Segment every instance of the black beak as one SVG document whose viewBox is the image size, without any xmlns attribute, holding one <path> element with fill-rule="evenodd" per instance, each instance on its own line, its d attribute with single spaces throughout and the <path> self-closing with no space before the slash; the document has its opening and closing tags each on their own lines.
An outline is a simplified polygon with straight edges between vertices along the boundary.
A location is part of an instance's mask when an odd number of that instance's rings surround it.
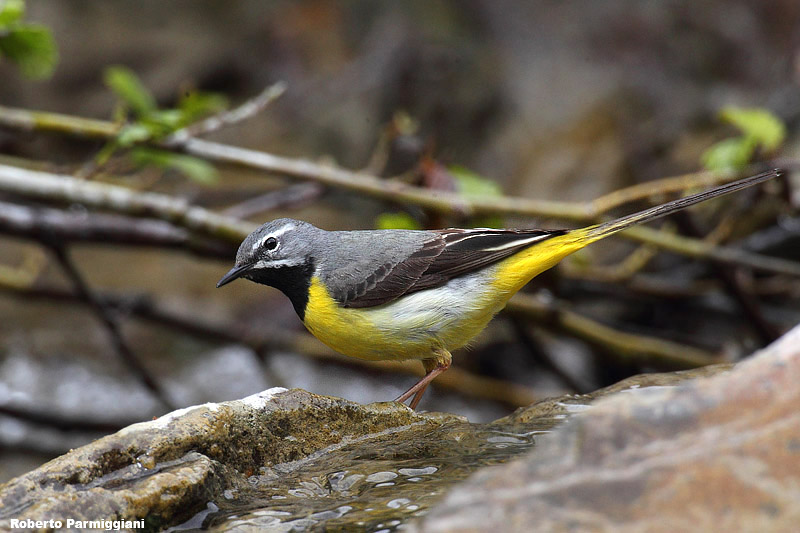
<svg viewBox="0 0 800 533">
<path fill-rule="evenodd" d="M 218 288 L 231 282 L 238 278 L 239 278 L 255 266 L 252 264 L 244 264 L 246 265 L 236 266 L 233 268 L 220 279 L 216 285 L 217 289 Z"/>
</svg>

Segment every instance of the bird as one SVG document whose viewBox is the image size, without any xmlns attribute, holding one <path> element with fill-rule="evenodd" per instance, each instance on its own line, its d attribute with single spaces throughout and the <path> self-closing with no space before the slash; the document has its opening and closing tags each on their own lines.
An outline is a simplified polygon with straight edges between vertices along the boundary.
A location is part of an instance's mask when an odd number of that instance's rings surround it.
<svg viewBox="0 0 800 533">
<path fill-rule="evenodd" d="M 487 228 L 416 230 L 387 229 L 379 230 L 327 231 L 303 221 L 283 217 L 263 224 L 245 238 L 238 249 L 233 267 L 217 282 L 218 288 L 240 278 L 279 289 L 287 296 L 305 327 L 324 344 L 347 356 L 370 360 L 421 360 L 426 375 L 395 400 L 416 408 L 430 382 L 451 366 L 451 352 L 469 343 L 503 309 L 509 299 L 533 278 L 583 247 L 630 227 L 659 218 L 698 203 L 779 177 L 784 171 L 775 169 L 658 205 L 630 215 L 577 229 L 491 229 Z"/>
</svg>

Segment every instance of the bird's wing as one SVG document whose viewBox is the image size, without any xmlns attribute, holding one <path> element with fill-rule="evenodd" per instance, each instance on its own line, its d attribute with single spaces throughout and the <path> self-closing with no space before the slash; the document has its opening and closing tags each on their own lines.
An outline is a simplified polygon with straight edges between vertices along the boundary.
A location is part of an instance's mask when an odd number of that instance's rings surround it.
<svg viewBox="0 0 800 533">
<path fill-rule="evenodd" d="M 564 234 L 566 230 L 507 230 L 485 229 L 444 229 L 431 231 L 432 237 L 424 242 L 420 248 L 406 258 L 394 264 L 388 263 L 383 264 L 339 298 L 341 304 L 347 307 L 357 308 L 370 307 L 388 303 L 406 294 L 443 285 L 452 278 L 473 272 L 506 258 L 531 245 L 554 236 Z"/>
</svg>

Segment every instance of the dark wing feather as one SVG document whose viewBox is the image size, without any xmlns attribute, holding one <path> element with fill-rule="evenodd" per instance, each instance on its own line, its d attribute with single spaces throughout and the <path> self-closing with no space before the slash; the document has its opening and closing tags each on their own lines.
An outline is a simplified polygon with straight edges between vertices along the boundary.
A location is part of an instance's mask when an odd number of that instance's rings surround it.
<svg viewBox="0 0 800 533">
<path fill-rule="evenodd" d="M 502 260 L 533 244 L 557 235 L 563 235 L 567 230 L 537 230 L 445 229 L 433 231 L 436 236 L 425 242 L 421 249 L 395 265 L 385 264 L 350 291 L 342 303 L 346 307 L 370 307 L 388 303 L 406 294 L 441 286 L 451 279 L 480 269 Z"/>
<path fill-rule="evenodd" d="M 396 264 L 386 263 L 368 276 L 365 280 L 349 291 L 341 303 L 346 307 L 371 307 L 390 302 L 398 298 L 420 283 L 423 276 L 446 246 L 445 240 L 436 234 L 432 239 L 424 242 L 421 248 L 402 261 Z M 439 280 L 437 275 L 425 281 L 439 285 L 447 281 L 447 279 Z"/>
</svg>

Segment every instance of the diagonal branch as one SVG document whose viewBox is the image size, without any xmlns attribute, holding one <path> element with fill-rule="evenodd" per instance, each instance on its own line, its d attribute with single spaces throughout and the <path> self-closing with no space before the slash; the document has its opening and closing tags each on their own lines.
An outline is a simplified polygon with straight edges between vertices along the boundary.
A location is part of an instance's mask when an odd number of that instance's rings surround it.
<svg viewBox="0 0 800 533">
<path fill-rule="evenodd" d="M 250 99 L 233 109 L 221 112 L 189 125 L 171 134 L 163 143 L 167 146 L 173 143 L 179 144 L 192 137 L 208 134 L 226 126 L 235 124 L 254 117 L 285 92 L 287 86 L 283 81 L 268 87 L 255 97 Z"/>
<path fill-rule="evenodd" d="M 550 324 L 590 343 L 603 348 L 620 359 L 627 361 L 634 361 L 640 364 L 653 364 L 661 367 L 670 366 L 676 368 L 693 368 L 721 362 L 718 357 L 703 350 L 666 340 L 619 331 L 557 305 L 550 305 L 531 295 L 518 293 L 509 302 L 507 308 L 510 313 L 534 319 L 543 324 Z"/>
<path fill-rule="evenodd" d="M 70 176 L 30 170 L 12 166 L 0 165 L 0 190 L 30 199 L 68 203 L 78 203 L 95 208 L 108 210 L 133 216 L 158 218 L 199 233 L 226 241 L 238 243 L 256 227 L 252 224 L 217 214 L 204 208 L 192 205 L 185 199 L 164 194 L 134 191 L 124 187 L 76 179 Z"/>
<path fill-rule="evenodd" d="M 170 409 L 176 408 L 158 382 L 149 372 L 125 341 L 116 318 L 112 314 L 94 294 L 72 261 L 64 248 L 58 245 L 51 245 L 52 250 L 62 268 L 75 287 L 76 293 L 80 299 L 86 302 L 103 324 L 108 332 L 113 346 L 123 362 L 134 374 L 145 387 L 165 406 Z"/>
<path fill-rule="evenodd" d="M 18 204 L 0 201 L 0 233 L 39 241 L 56 242 L 62 245 L 69 243 L 82 242 L 147 246 L 181 249 L 200 256 L 230 259 L 235 251 L 235 247 L 230 244 L 211 239 L 195 238 L 188 230 L 161 220 L 135 218 L 119 215 L 95 213 L 80 213 L 57 209 Z"/>
<path fill-rule="evenodd" d="M 248 167 L 344 189 L 384 200 L 406 202 L 445 214 L 460 216 L 500 214 L 550 218 L 580 222 L 591 222 L 615 207 L 659 193 L 674 192 L 701 185 L 709 185 L 733 179 L 734 176 L 716 175 L 705 172 L 680 176 L 625 188 L 589 202 L 563 202 L 503 196 L 470 198 L 452 192 L 438 191 L 384 179 L 362 172 L 355 172 L 306 160 L 283 157 L 259 151 L 240 148 L 204 140 L 183 134 L 169 138 L 161 145 L 166 148 L 180 149 L 202 158 Z M 120 126 L 112 122 L 67 115 L 0 106 L 0 125 L 28 131 L 50 131 L 91 138 L 110 139 L 118 134 Z"/>
</svg>

